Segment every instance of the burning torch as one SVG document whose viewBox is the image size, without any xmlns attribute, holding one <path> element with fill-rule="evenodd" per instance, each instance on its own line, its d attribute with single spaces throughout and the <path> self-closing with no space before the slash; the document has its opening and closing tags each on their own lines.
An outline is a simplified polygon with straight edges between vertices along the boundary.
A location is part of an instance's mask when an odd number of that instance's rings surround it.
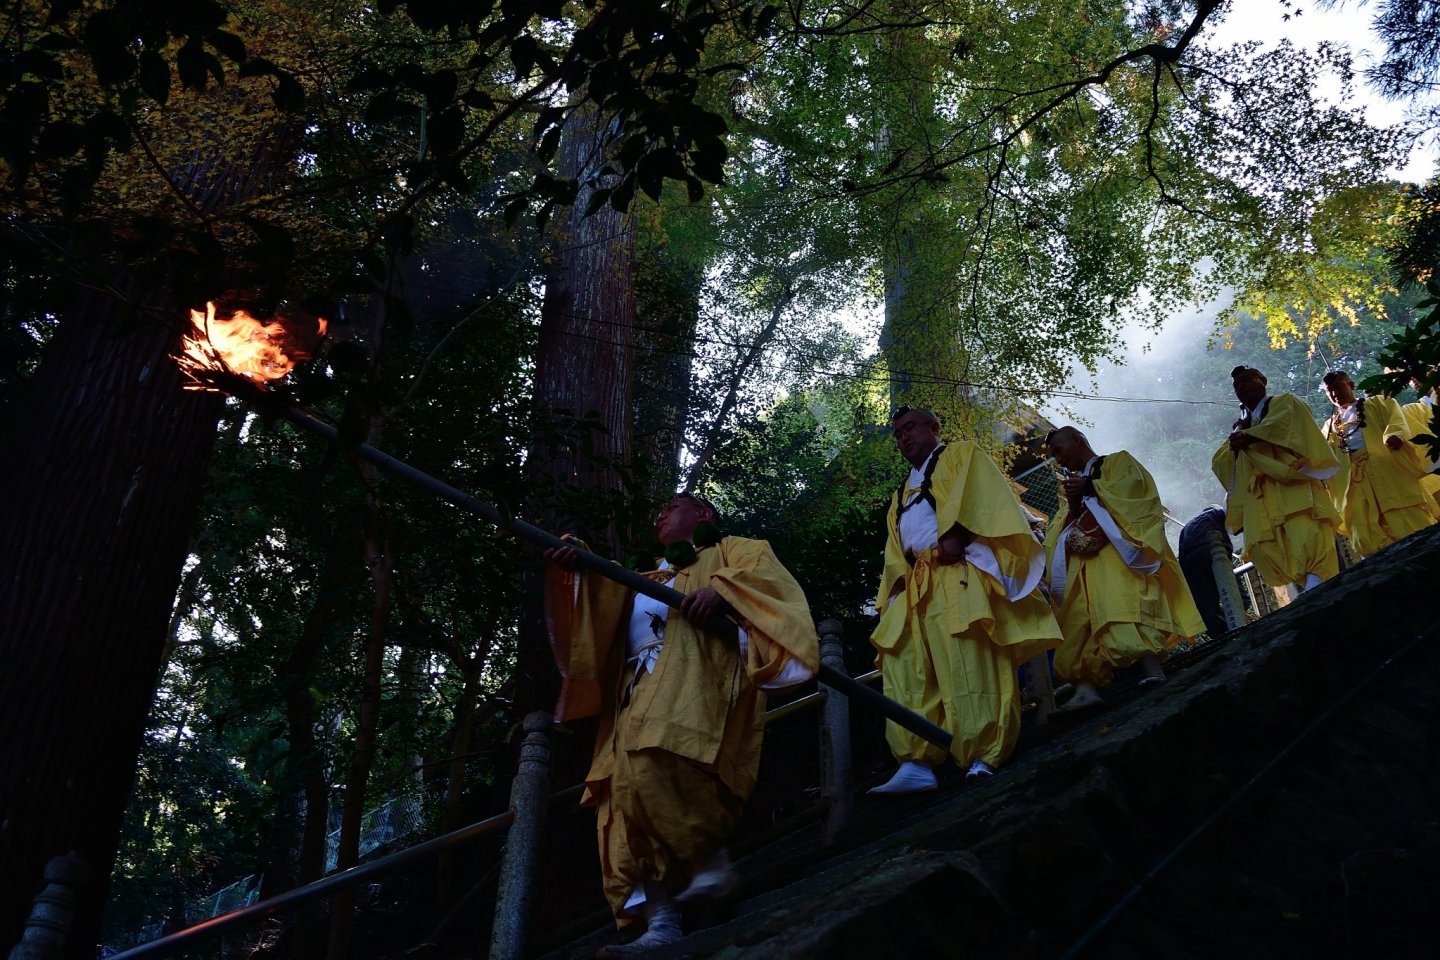
<svg viewBox="0 0 1440 960">
<path fill-rule="evenodd" d="M 184 337 L 183 352 L 176 359 L 186 377 L 185 389 L 228 394 L 257 405 L 333 445 L 342 443 L 337 429 L 296 405 L 269 394 L 265 385 L 286 376 L 298 361 L 311 355 L 281 320 L 263 322 L 237 310 L 228 317 L 218 317 L 215 303 L 208 303 L 206 313 L 191 310 L 192 330 Z M 591 552 L 474 497 L 370 445 L 346 444 L 346 449 L 390 475 L 437 496 L 455 506 L 541 548 L 576 547 L 580 566 L 677 609 L 684 594 Z M 864 702 L 901 726 L 948 750 L 951 734 L 849 676 L 821 663 L 817 679 L 854 700 Z M 720 616 L 706 627 L 734 636 L 736 624 Z M 328 323 L 319 317 L 315 342 L 325 335 Z"/>
</svg>

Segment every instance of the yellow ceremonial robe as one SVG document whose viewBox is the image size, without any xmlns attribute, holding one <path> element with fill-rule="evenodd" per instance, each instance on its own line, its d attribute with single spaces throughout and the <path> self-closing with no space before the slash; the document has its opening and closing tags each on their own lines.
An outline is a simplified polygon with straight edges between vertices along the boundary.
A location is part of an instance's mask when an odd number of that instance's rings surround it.
<svg viewBox="0 0 1440 960">
<path fill-rule="evenodd" d="M 1412 439 L 1427 435 L 1435 435 L 1436 431 L 1432 427 L 1432 416 L 1434 409 L 1430 404 L 1423 401 L 1402 405 L 1401 410 Z M 1440 472 L 1435 471 L 1436 461 L 1429 458 L 1428 447 L 1417 442 L 1416 447 L 1427 466 L 1427 473 L 1420 478 L 1422 488 L 1435 502 L 1440 511 Z"/>
<path fill-rule="evenodd" d="M 1085 681 L 1100 687 L 1110 682 L 1114 669 L 1134 664 L 1147 654 L 1162 657 L 1171 646 L 1202 633 L 1205 626 L 1164 532 L 1164 519 L 1158 491 L 1149 472 L 1125 450 L 1106 455 L 1092 484 L 1098 503 L 1112 520 L 1125 546 L 1134 551 L 1129 563 L 1111 541 L 1091 556 L 1068 553 L 1065 559 L 1063 584 L 1052 584 L 1052 600 L 1057 586 L 1064 589 L 1057 615 L 1064 639 L 1054 658 L 1054 671 L 1064 679 Z M 1062 510 L 1048 527 L 1045 544 L 1047 571 L 1058 571 L 1054 553 L 1066 549 L 1062 540 L 1070 519 Z M 1142 572 L 1159 564 L 1153 573 Z"/>
<path fill-rule="evenodd" d="M 1307 405 L 1291 394 L 1270 395 L 1261 421 L 1243 430 L 1259 441 L 1237 452 L 1223 443 L 1212 459 L 1212 471 L 1227 490 L 1226 516 L 1231 532 L 1244 532 L 1244 557 L 1252 561 L 1267 584 L 1273 587 L 1304 583 L 1310 572 L 1324 580 L 1339 572 L 1334 539 L 1338 518 L 1326 481 L 1341 469 L 1333 449 L 1322 436 Z"/>
<path fill-rule="evenodd" d="M 630 922 L 620 912 L 632 889 L 647 879 L 661 882 L 672 894 L 683 890 L 706 859 L 723 845 L 756 781 L 764 726 L 765 695 L 759 686 L 774 679 L 794 657 L 813 673 L 819 665 L 818 639 L 802 589 L 764 541 L 727 536 L 718 545 L 700 549 L 695 563 L 676 571 L 673 588 L 684 594 L 711 586 L 733 607 L 748 636 L 746 661 L 741 661 L 736 641 L 697 627 L 671 609 L 664 630 L 664 643 L 652 674 L 625 663 L 633 592 L 592 572 L 567 572 L 551 566 L 546 583 L 547 625 L 562 681 L 556 720 L 599 716 L 596 743 L 583 804 L 597 806 L 597 835 L 607 897 L 620 925 Z"/>
<path fill-rule="evenodd" d="M 1021 701 L 1016 673 L 1018 664 L 1060 643 L 1060 631 L 1047 602 L 1034 587 L 1044 558 L 1008 482 L 993 461 L 971 441 L 959 441 L 941 449 L 931 479 L 938 530 L 942 534 L 958 524 L 974 535 L 974 543 L 991 549 L 1006 583 L 968 563 L 938 565 L 934 547 L 909 564 L 901 543 L 897 519 L 899 493 L 893 496 L 888 513 L 884 571 L 877 603 L 881 617 L 872 635 L 886 695 L 953 734 L 950 753 L 963 767 L 977 759 L 998 767 L 1009 755 L 1019 734 Z M 887 722 L 887 741 L 897 759 L 939 764 L 946 759 L 945 751 L 892 722 Z M 904 575 L 905 589 L 891 600 L 891 588 Z M 1025 594 L 1015 596 L 1026 582 L 1033 586 Z"/>
<path fill-rule="evenodd" d="M 1363 398 L 1366 423 L 1362 431 L 1365 449 L 1347 454 L 1335 418 L 1328 418 L 1322 423 L 1324 437 L 1335 445 L 1343 467 L 1330 485 L 1341 520 L 1339 529 L 1359 555 L 1365 556 L 1430 525 L 1435 520 L 1434 503 L 1420 485 L 1429 465 L 1419 449 L 1409 439 L 1412 433 L 1398 404 L 1392 397 L 1372 396 Z M 1394 435 L 1405 441 L 1399 450 L 1391 450 L 1384 442 Z"/>
</svg>

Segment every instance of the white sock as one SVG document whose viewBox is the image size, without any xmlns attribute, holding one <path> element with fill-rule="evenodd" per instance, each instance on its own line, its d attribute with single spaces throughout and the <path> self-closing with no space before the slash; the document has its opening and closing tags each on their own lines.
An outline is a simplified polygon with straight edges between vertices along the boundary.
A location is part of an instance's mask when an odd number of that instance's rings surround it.
<svg viewBox="0 0 1440 960">
<path fill-rule="evenodd" d="M 1307 591 L 1319 585 L 1322 581 L 1318 574 L 1312 572 L 1307 574 L 1303 589 Z"/>
</svg>

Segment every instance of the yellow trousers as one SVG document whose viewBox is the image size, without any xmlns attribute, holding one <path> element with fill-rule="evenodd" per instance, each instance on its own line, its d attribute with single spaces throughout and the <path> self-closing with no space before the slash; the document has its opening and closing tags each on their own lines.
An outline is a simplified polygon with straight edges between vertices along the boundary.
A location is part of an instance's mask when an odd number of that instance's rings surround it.
<svg viewBox="0 0 1440 960">
<path fill-rule="evenodd" d="M 1053 666 L 1056 674 L 1063 679 L 1105 686 L 1111 681 L 1115 669 L 1132 665 L 1148 654 L 1163 659 L 1170 647 L 1184 639 L 1177 624 L 1183 621 L 1177 598 L 1168 597 L 1162 576 L 1140 574 L 1129 569 L 1114 548 L 1108 545 L 1091 557 L 1069 557 L 1068 580 L 1057 616 L 1065 640 L 1055 652 Z"/>
<path fill-rule="evenodd" d="M 1310 514 L 1296 514 L 1274 529 L 1274 539 L 1252 543 L 1247 536 L 1244 555 L 1254 563 L 1263 580 L 1271 587 L 1282 587 L 1291 583 L 1304 584 L 1308 573 L 1315 573 L 1322 581 L 1336 576 L 1340 570 L 1335 544 L 1335 526 L 1328 520 L 1318 520 Z"/>
<path fill-rule="evenodd" d="M 635 887 L 647 880 L 658 881 L 673 895 L 683 891 L 710 856 L 723 847 L 743 811 L 744 800 L 729 789 L 711 767 L 662 750 L 617 751 L 610 779 L 588 785 L 597 807 L 597 836 L 605 896 L 620 928 L 634 921 L 622 915 L 622 907 Z M 616 727 L 623 729 L 625 711 Z"/>
<path fill-rule="evenodd" d="M 1057 633 L 1047 605 L 1037 595 L 1009 603 L 984 573 L 964 564 L 927 568 L 923 559 L 912 572 L 905 596 L 897 596 L 885 616 L 905 616 L 905 623 L 893 645 L 878 648 L 877 662 L 882 672 L 885 694 L 949 732 L 954 737 L 949 754 L 964 768 L 976 759 L 998 767 L 1012 752 L 1020 731 L 1021 701 L 1015 658 L 1031 654 L 1024 645 L 996 642 L 1006 631 L 1017 637 Z M 933 766 L 945 762 L 947 752 L 895 723 L 886 722 L 886 739 L 896 759 L 926 762 Z M 957 618 L 956 609 L 968 611 Z"/>
</svg>

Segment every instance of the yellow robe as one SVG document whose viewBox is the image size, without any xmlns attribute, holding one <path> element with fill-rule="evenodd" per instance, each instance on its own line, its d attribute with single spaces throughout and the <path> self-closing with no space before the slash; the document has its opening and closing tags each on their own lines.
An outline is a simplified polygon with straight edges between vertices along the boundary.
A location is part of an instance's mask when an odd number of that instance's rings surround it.
<svg viewBox="0 0 1440 960">
<path fill-rule="evenodd" d="M 1063 583 L 1052 586 L 1052 600 L 1057 586 L 1064 589 L 1057 616 L 1065 639 L 1054 657 L 1054 669 L 1060 677 L 1102 686 L 1110 682 L 1114 669 L 1131 665 L 1147 654 L 1162 657 L 1171 646 L 1202 633 L 1205 626 L 1165 535 L 1161 501 L 1152 476 L 1125 450 L 1106 455 L 1093 485 L 1095 498 L 1113 521 L 1122 541 L 1136 552 L 1129 564 L 1111 541 L 1091 556 L 1066 555 Z M 1070 518 L 1061 510 L 1048 527 L 1045 546 L 1047 570 L 1056 570 L 1055 551 L 1064 550 L 1063 537 Z M 1152 574 L 1134 567 L 1150 568 L 1159 563 Z"/>
<path fill-rule="evenodd" d="M 1412 438 L 1428 435 L 1433 435 L 1437 432 L 1432 427 L 1432 415 L 1435 408 L 1421 400 L 1401 406 L 1401 410 Z M 1427 463 L 1427 473 L 1420 478 L 1422 488 L 1435 502 L 1440 511 L 1440 472 L 1436 472 L 1436 461 L 1429 459 L 1428 447 L 1417 443 L 1416 446 L 1421 456 Z"/>
<path fill-rule="evenodd" d="M 1244 532 L 1244 557 L 1252 561 L 1268 585 L 1275 587 L 1304 582 L 1311 572 L 1323 580 L 1338 574 L 1338 560 L 1334 540 L 1338 517 L 1326 482 L 1340 470 L 1340 463 L 1318 428 L 1307 405 L 1289 393 L 1269 397 L 1266 411 L 1261 421 L 1243 431 L 1260 441 L 1237 452 L 1224 442 L 1212 458 L 1212 470 L 1227 491 L 1227 524 L 1232 532 Z"/>
<path fill-rule="evenodd" d="M 1036 588 L 1012 600 L 1020 585 L 1037 579 L 1042 552 L 1009 485 L 992 459 L 970 441 L 959 441 L 941 451 L 931 479 L 940 534 L 959 524 L 974 535 L 974 542 L 991 548 L 1009 587 L 969 563 L 938 565 L 933 547 L 910 564 L 903 553 L 897 522 L 898 491 L 888 512 L 885 565 L 877 603 L 881 616 L 872 635 L 886 695 L 946 730 L 954 737 L 950 753 L 963 767 L 978 759 L 997 767 L 1008 757 L 1019 734 L 1021 701 L 1016 674 L 1018 664 L 1060 643 L 1060 630 L 1047 603 Z M 946 759 L 945 751 L 892 722 L 887 722 L 887 741 L 897 759 L 939 764 Z M 904 575 L 905 589 L 891 600 L 891 588 Z"/>
<path fill-rule="evenodd" d="M 802 590 L 765 542 L 727 536 L 719 545 L 701 549 L 694 563 L 676 572 L 672 587 L 685 595 L 708 586 L 733 606 L 748 636 L 747 659 L 742 663 L 736 641 L 696 627 L 672 609 L 665 626 L 663 647 L 652 674 L 625 664 L 633 592 L 592 572 L 567 572 L 551 566 L 546 587 L 547 625 L 563 684 L 555 716 L 561 721 L 591 716 L 600 718 L 583 804 L 597 806 L 597 834 L 606 895 L 621 926 L 621 908 L 632 890 L 647 879 L 661 882 L 672 894 L 683 890 L 706 859 L 722 846 L 755 784 L 764 727 L 765 694 L 759 686 L 774 679 L 793 657 L 814 673 L 819 663 L 818 640 Z"/>
<path fill-rule="evenodd" d="M 1420 485 L 1429 465 L 1422 453 L 1409 439 L 1412 433 L 1397 402 L 1390 397 L 1374 396 L 1365 398 L 1364 450 L 1347 453 L 1333 418 L 1327 418 L 1322 425 L 1322 433 L 1335 446 L 1343 466 L 1331 487 L 1341 520 L 1339 529 L 1359 555 L 1365 556 L 1434 523 L 1434 502 Z M 1395 435 L 1404 441 L 1400 449 L 1391 451 L 1384 441 Z"/>
</svg>

